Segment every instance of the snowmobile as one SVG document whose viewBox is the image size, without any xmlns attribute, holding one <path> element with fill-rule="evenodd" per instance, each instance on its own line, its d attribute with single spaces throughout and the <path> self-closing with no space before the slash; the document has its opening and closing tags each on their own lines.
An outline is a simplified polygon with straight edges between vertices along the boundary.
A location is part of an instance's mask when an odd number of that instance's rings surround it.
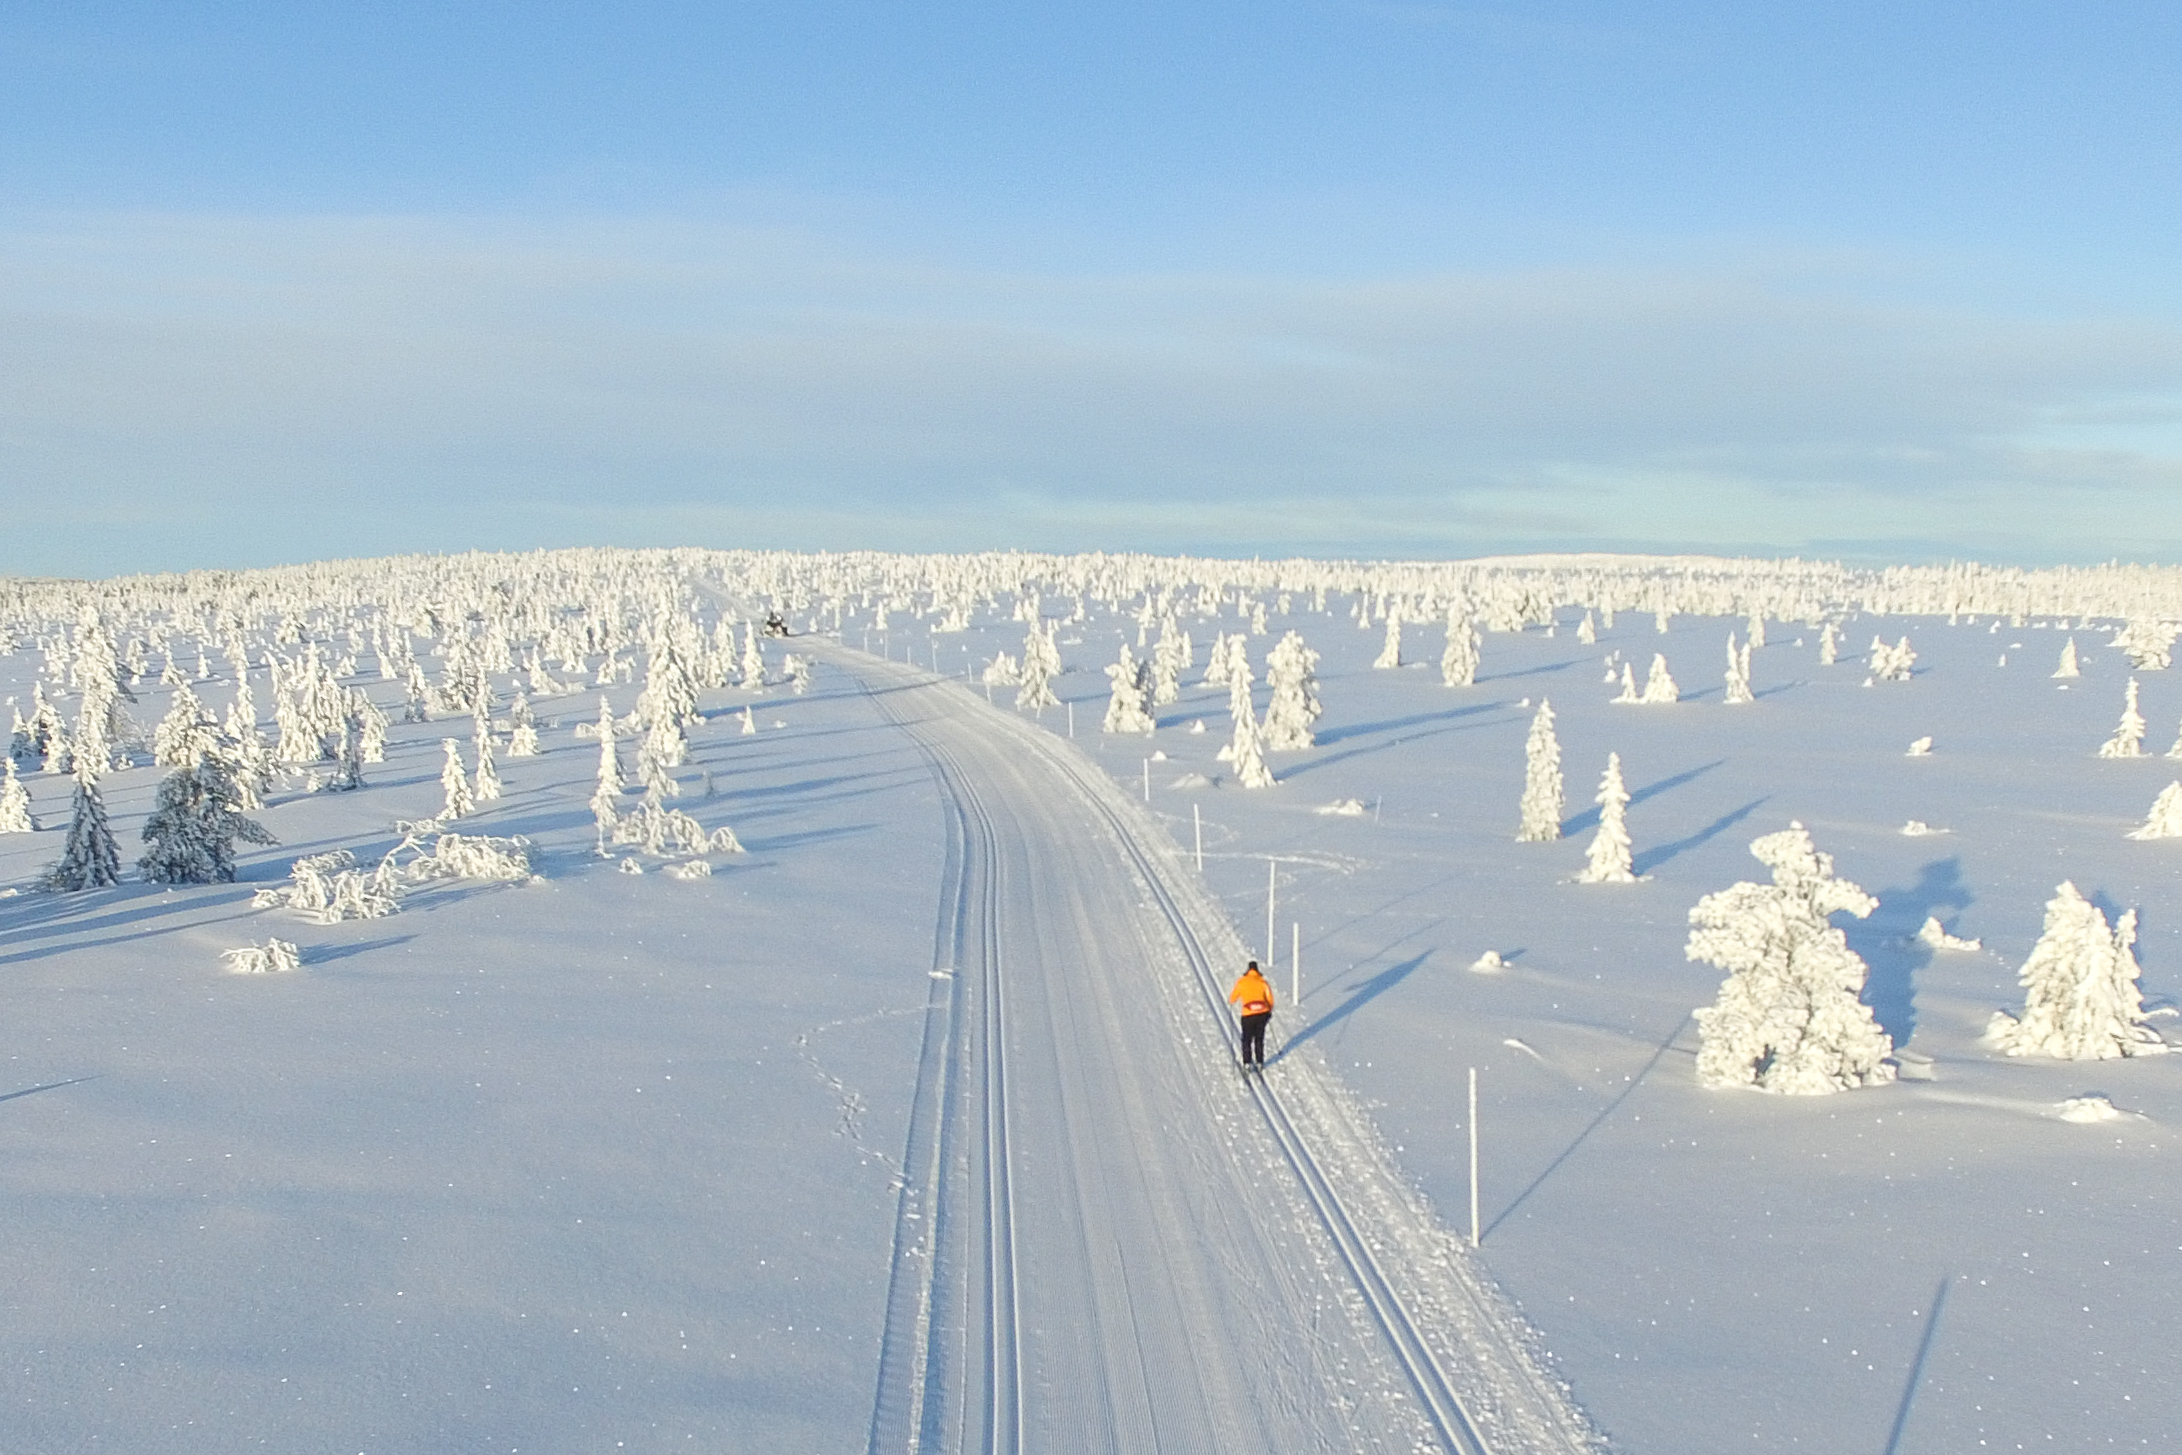
<svg viewBox="0 0 2182 1455">
<path fill-rule="evenodd" d="M 764 621 L 762 631 L 764 636 L 785 638 L 791 635 L 787 625 L 778 612 L 769 612 Z"/>
</svg>

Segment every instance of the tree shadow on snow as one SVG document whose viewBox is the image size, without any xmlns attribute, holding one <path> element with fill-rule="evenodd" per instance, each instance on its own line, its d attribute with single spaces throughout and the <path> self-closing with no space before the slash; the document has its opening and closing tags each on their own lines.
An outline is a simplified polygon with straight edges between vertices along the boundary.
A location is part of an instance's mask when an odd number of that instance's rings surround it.
<svg viewBox="0 0 2182 1455">
<path fill-rule="evenodd" d="M 1632 807 L 1669 790 L 1687 783 L 1721 765 L 1728 760 L 1720 759 L 1683 772 L 1631 792 L 1629 802 Z M 1562 827 L 1563 836 L 1571 836 L 1596 828 L 1599 820 L 1599 810 L 1595 807 L 1564 820 Z"/>
<path fill-rule="evenodd" d="M 1493 722 L 1474 722 L 1449 724 L 1404 737 L 1397 737 L 1352 748 L 1307 762 L 1280 769 L 1279 776 L 1282 782 L 1345 760 L 1385 751 L 1394 747 L 1442 735 L 1486 727 L 1506 719 L 1494 719 Z M 1462 711 L 1472 713 L 1481 713 L 1491 709 L 1482 707 Z"/>
<path fill-rule="evenodd" d="M 1931 963 L 1934 951 L 1914 936 L 1927 917 L 1967 907 L 1976 900 L 1963 883 L 1959 859 L 1951 858 L 1924 864 L 1915 885 L 1878 891 L 1879 905 L 1868 918 L 1842 926 L 1850 948 L 1864 960 L 1869 971 L 1862 999 L 1897 1046 L 1906 1044 L 1915 1032 L 1914 977 Z"/>
<path fill-rule="evenodd" d="M 1476 681 L 1480 684 L 1560 672 L 1572 666 L 1591 661 L 1590 657 L 1580 657 L 1509 671 L 1479 674 Z"/>
<path fill-rule="evenodd" d="M 1492 703 L 1456 707 L 1402 718 L 1338 727 L 1316 733 L 1318 745 L 1329 746 L 1353 737 L 1454 719 L 1492 710 L 1502 704 Z"/>
<path fill-rule="evenodd" d="M 1764 795 L 1725 815 L 1686 838 L 1658 846 L 1632 856 L 1633 871 L 1641 875 L 1693 848 L 1697 847 L 1744 820 L 1770 799 L 1770 795 Z"/>
<path fill-rule="evenodd" d="M 1338 1007 L 1312 1021 L 1297 1034 L 1282 1045 L 1278 1053 L 1270 1059 L 1276 1062 L 1285 1057 L 1291 1050 L 1343 1021 L 1361 1007 L 1394 987 L 1420 967 L 1432 952 L 1426 951 L 1389 967 L 1354 988 Z"/>
<path fill-rule="evenodd" d="M 413 934 L 402 934 L 348 944 L 312 947 L 304 956 L 305 963 L 314 966 L 404 944 L 416 938 Z"/>
</svg>

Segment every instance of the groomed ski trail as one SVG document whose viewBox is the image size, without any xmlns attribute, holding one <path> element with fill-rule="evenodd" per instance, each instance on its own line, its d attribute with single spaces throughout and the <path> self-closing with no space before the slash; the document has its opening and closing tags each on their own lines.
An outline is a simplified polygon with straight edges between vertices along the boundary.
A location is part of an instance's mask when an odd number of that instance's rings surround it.
<svg viewBox="0 0 2182 1455">
<path fill-rule="evenodd" d="M 1062 741 L 942 678 L 809 638 L 814 656 L 852 675 L 923 751 L 944 793 L 949 840 L 923 1064 L 913 1107 L 870 1447 L 872 1454 L 1073 1450 L 1160 1452 L 1448 1451 L 1513 1455 L 1601 1451 L 1604 1442 L 1548 1367 L 1537 1338 L 1462 1244 L 1403 1179 L 1365 1116 L 1314 1047 L 1279 1055 L 1264 1077 L 1239 1077 L 1225 982 L 1248 952 L 1172 842 L 1104 773 Z"/>
</svg>

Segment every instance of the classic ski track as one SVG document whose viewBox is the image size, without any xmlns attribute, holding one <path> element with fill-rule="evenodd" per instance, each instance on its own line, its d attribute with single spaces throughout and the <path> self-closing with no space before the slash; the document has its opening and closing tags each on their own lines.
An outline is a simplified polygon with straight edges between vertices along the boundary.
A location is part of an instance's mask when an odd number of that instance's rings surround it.
<svg viewBox="0 0 2182 1455">
<path fill-rule="evenodd" d="M 1603 1443 L 1544 1365 L 1535 1336 L 1388 1163 L 1374 1133 L 1316 1054 L 1286 1053 L 1272 1075 L 1302 1098 L 1300 1113 L 1268 1078 L 1249 1079 L 1248 1101 L 1293 1179 L 1292 1193 L 1338 1259 L 1356 1310 L 1324 1309 L 1294 1335 L 1325 1387 L 1275 1389 L 1272 1416 L 1313 1429 L 1328 1408 L 1381 1427 L 1353 1429 L 1349 1448 L 1445 1448 L 1462 1454 L 1597 1451 Z M 953 959 L 947 1054 L 935 1060 L 929 1033 L 916 1105 L 932 1107 L 931 1083 L 945 1082 L 951 1109 L 967 1017 L 976 1023 L 980 1141 L 976 1184 L 984 1228 L 948 1231 L 952 1156 L 929 1158 L 924 1181 L 936 1203 L 911 1220 L 911 1186 L 904 1189 L 871 1450 L 1018 1449 L 1027 1441 L 1008 1120 L 1005 990 L 1000 962 L 1001 846 L 992 815 L 954 754 L 880 692 L 872 700 L 926 755 L 948 805 L 950 852 L 938 959 Z M 1241 942 L 1202 886 L 1162 861 L 1163 834 L 1097 768 L 1043 731 L 1001 714 L 979 717 L 981 735 L 1031 749 L 1063 778 L 1111 839 L 1185 964 L 1202 1020 L 1184 1038 L 1233 1054 L 1236 1042 L 1214 961 L 1235 958 Z M 1397 1434 L 1404 1415 L 1372 1400 L 1341 1336 L 1344 1311 L 1351 1335 L 1365 1321 L 1416 1403 L 1414 1438 Z M 983 1247 L 960 1330 L 982 1323 L 984 1358 L 947 1358 L 947 1247 Z M 1101 1218 L 1088 1199 L 1076 1235 L 1083 1261 L 1102 1270 L 1089 1292 L 1133 1308 L 1140 1292 L 1121 1249 L 1092 1236 Z M 872 675 L 894 686 L 952 693 L 989 714 L 976 695 L 912 667 L 836 659 L 868 694 Z M 1106 1386 L 1100 1421 L 1110 1441 L 1116 1399 L 1160 1436 L 1150 1391 Z M 1139 1348 L 1109 1365 L 1148 1369 L 1141 1324 L 1131 1322 Z M 1195 1370 L 1208 1408 L 1233 1407 L 1237 1389 L 1208 1390 Z M 975 1423 L 948 1411 L 951 1403 L 980 1408 Z M 1344 1183 L 1364 1191 L 1368 1212 L 1341 1191 Z M 1190 1285 L 1170 1276 L 1146 1298 Z M 1313 1448 L 1343 1448 L 1320 1428 Z M 1200 920 L 1224 943 L 1209 953 Z M 936 1140 L 943 1143 L 957 1113 L 948 1109 Z M 964 994 L 974 961 L 976 1005 Z M 1329 1146 L 1344 1153 L 1330 1169 L 1322 1153 Z M 913 1418 L 889 1419 L 889 1410 L 904 1404 Z M 974 1366 L 984 1390 L 968 1388 Z"/>
</svg>

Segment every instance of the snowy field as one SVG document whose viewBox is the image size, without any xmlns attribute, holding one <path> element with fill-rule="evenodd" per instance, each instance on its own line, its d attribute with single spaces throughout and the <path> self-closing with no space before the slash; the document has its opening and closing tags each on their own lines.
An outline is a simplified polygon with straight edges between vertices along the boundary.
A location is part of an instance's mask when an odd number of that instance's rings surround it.
<svg viewBox="0 0 2182 1455">
<path fill-rule="evenodd" d="M 617 556 L 603 574 L 448 565 L 438 576 L 182 578 L 95 598 L 145 739 L 99 782 L 128 864 L 162 776 L 147 745 L 172 704 L 167 665 L 222 719 L 246 656 L 259 734 L 279 743 L 269 652 L 294 693 L 307 653 L 392 719 L 361 791 L 331 791 L 337 761 L 276 767 L 236 884 L 36 890 L 70 823 L 71 777 L 19 760 L 42 832 L 0 836 L 11 1083 L 0 1119 L 10 1220 L 4 1445 L 28 1449 L 849 1450 L 868 1441 L 945 857 L 941 793 L 921 753 L 858 679 L 858 653 L 934 668 L 984 699 L 983 668 L 1027 645 L 1019 592 L 921 589 L 908 567 L 834 562 L 799 586 L 777 559 Z M 2169 1032 L 2182 974 L 2176 842 L 2126 838 L 2173 779 L 2182 675 L 2132 669 L 2109 640 L 2124 617 L 2113 581 L 2062 582 L 2072 615 L 1871 614 L 1881 583 L 1720 578 L 1785 602 L 1750 655 L 1751 704 L 1724 703 L 1727 638 L 1749 632 L 1745 607 L 1700 591 L 1659 630 L 1641 592 L 1682 567 L 1625 560 L 1551 574 L 1480 568 L 1467 582 L 1554 581 L 1526 630 L 1486 630 L 1474 686 L 1441 682 L 1444 606 L 1429 573 L 1346 571 L 1324 599 L 1250 573 L 1164 597 L 1194 656 L 1151 735 L 1102 733 L 1109 662 L 1161 634 L 1140 590 L 1073 593 L 1053 568 L 1035 581 L 1062 667 L 1039 725 L 1100 764 L 1169 831 L 1258 953 L 1275 862 L 1274 981 L 1285 992 L 1299 924 L 1305 997 L 1276 1016 L 1270 1085 L 1321 1054 L 1369 1106 L 1402 1168 L 1453 1227 L 1468 1230 L 1465 1072 L 1481 1078 L 1483 1264 L 1530 1317 L 1591 1418 L 1627 1451 L 2075 1449 L 2160 1445 L 2175 1415 L 2182 1274 L 2167 1124 L 2182 1121 L 2182 1063 L 2166 1055 L 2082 1063 L 2005 1057 L 1983 1039 L 2065 878 L 2114 917 L 2136 907 L 2149 1025 Z M 1879 906 L 1837 922 L 1871 971 L 1864 998 L 1895 1045 L 1893 1083 L 1810 1098 L 1700 1088 L 1693 1008 L 1712 1003 L 1722 972 L 1684 958 L 1688 911 L 1702 896 L 1763 875 L 1747 846 L 1795 820 Z M 365 871 L 442 806 L 443 736 L 473 764 L 473 665 L 490 686 L 504 796 L 438 828 L 528 839 L 531 882 L 416 878 L 394 915 L 327 924 L 251 902 L 302 856 L 345 847 Z M 596 843 L 598 672 L 617 715 L 643 719 L 646 673 L 671 641 L 698 687 L 675 806 L 743 851 Z M 1264 711 L 1267 652 L 1292 628 L 1319 654 L 1316 747 L 1265 754 L 1277 785 L 1246 790 L 1227 761 L 1230 690 L 1201 684 L 1213 634 L 1242 631 Z M 38 684 L 77 729 L 84 592 L 16 583 L 4 688 L 27 718 Z M 1559 842 L 1515 842 L 1530 726 L 1550 697 L 1568 789 Z M 1578 884 L 1607 753 L 1621 755 L 1637 884 Z M 715 628 L 778 601 L 796 631 L 835 633 L 804 693 L 783 679 L 795 641 L 762 645 L 767 685 L 746 686 L 741 637 Z M 1644 676 L 1663 652 L 1683 700 L 1616 705 L 1608 657 Z M 301 948 L 297 973 L 230 975 L 220 952 L 277 936 Z M 2143 759 L 2099 759 L 2135 674 L 2148 729 Z M 1416 608 L 1400 668 L 1379 668 L 1385 598 Z M 1909 680 L 1865 683 L 1879 633 L 1916 649 Z M 528 684 L 540 753 L 507 757 L 513 690 Z M 1584 644 L 1577 629 L 1603 579 L 1623 607 Z M 639 743 L 623 741 L 620 817 L 639 813 Z M 1938 950 L 1914 937 L 1929 915 L 1981 950 Z M 434 721 L 402 722 L 413 654 Z M 1840 660 L 1822 666 L 1816 617 L 1840 623 Z M 2095 1093 L 2115 1114 L 2072 1121 L 2063 1104 Z M 2050 676 L 2072 636 L 2082 675 Z M 527 612 L 524 580 L 561 609 Z"/>
</svg>

